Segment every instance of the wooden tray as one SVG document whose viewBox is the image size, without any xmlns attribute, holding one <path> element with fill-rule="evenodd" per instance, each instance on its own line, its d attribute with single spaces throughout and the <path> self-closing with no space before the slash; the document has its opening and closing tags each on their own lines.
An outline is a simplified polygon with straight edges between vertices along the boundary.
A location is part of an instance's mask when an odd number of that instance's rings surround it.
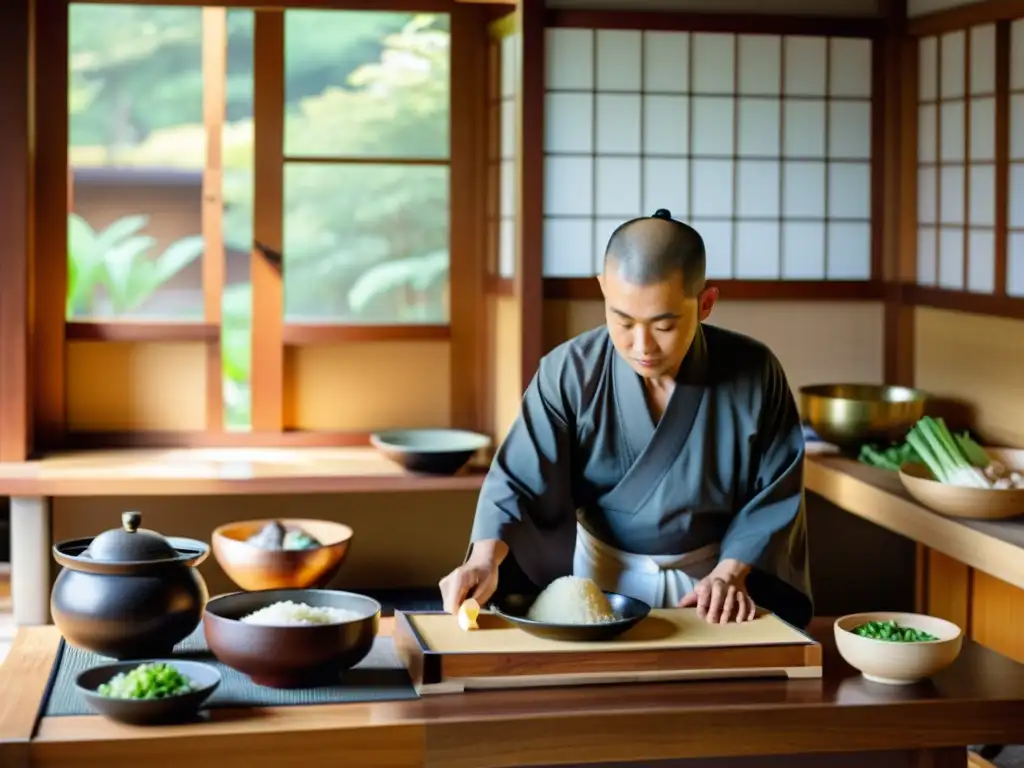
<svg viewBox="0 0 1024 768">
<path fill-rule="evenodd" d="M 821 646 L 805 634 L 768 612 L 749 622 L 712 625 L 697 617 L 695 609 L 655 609 L 648 618 L 617 639 L 606 642 L 583 643 L 548 640 L 529 635 L 493 613 L 482 612 L 478 619 L 479 629 L 467 632 L 460 629 L 455 616 L 442 612 L 395 612 L 394 640 L 397 651 L 420 694 L 458 692 L 466 690 L 578 685 L 602 683 L 762 677 L 821 678 Z"/>
</svg>

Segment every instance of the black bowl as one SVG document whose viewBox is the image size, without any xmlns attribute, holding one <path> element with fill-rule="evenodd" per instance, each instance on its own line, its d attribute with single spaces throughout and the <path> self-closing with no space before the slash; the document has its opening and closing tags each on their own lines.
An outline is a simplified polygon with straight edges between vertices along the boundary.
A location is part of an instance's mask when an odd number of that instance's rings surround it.
<svg viewBox="0 0 1024 768">
<path fill-rule="evenodd" d="M 207 603 L 203 620 L 205 638 L 212 653 L 224 664 L 248 676 L 256 684 L 277 688 L 301 688 L 321 686 L 337 682 L 341 674 L 362 661 L 369 653 L 379 629 L 381 605 L 371 598 L 351 592 L 316 589 L 295 589 L 232 593 L 216 597 Z M 261 608 L 283 601 L 302 603 L 315 607 L 327 607 L 358 612 L 358 618 L 338 624 L 287 626 L 256 625 L 242 622 L 241 618 Z"/>
<path fill-rule="evenodd" d="M 159 660 L 120 662 L 93 667 L 84 671 L 77 676 L 75 683 L 77 691 L 95 711 L 113 720 L 136 725 L 184 722 L 194 718 L 204 703 L 220 684 L 222 675 L 213 667 L 199 662 L 169 659 Z M 102 696 L 97 691 L 99 686 L 108 682 L 118 674 L 128 672 L 144 663 L 165 663 L 173 667 L 197 685 L 196 689 L 190 692 L 161 699 L 121 699 Z"/>
<path fill-rule="evenodd" d="M 607 641 L 616 638 L 637 624 L 649 615 L 651 607 L 642 601 L 623 594 L 604 592 L 616 617 L 614 621 L 583 625 L 575 624 L 555 624 L 539 622 L 526 618 L 526 614 L 537 596 L 509 595 L 491 603 L 491 609 L 497 614 L 531 635 L 560 641 L 581 642 Z"/>
<path fill-rule="evenodd" d="M 437 475 L 453 475 L 469 462 L 476 452 L 491 446 L 491 438 L 479 433 L 452 429 L 408 429 L 373 433 L 369 441 L 382 455 L 410 472 Z"/>
</svg>

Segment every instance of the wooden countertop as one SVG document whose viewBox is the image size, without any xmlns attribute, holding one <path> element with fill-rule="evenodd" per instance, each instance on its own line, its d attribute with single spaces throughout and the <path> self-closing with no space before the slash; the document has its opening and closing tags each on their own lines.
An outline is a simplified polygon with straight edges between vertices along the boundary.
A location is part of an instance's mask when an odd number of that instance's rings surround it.
<svg viewBox="0 0 1024 768">
<path fill-rule="evenodd" d="M 0 496 L 245 495 L 425 491 L 477 491 L 481 486 L 485 470 L 472 466 L 452 477 L 411 474 L 383 457 L 372 448 L 229 448 L 101 451 L 60 454 L 25 463 L 0 463 Z M 945 518 L 919 505 L 906 494 L 896 474 L 834 456 L 809 455 L 805 465 L 805 487 L 847 511 L 1024 589 L 1024 519 L 992 522 Z"/>
<path fill-rule="evenodd" d="M 957 662 L 932 680 L 906 687 L 882 686 L 865 681 L 837 657 L 831 638 L 831 620 L 817 620 L 810 630 L 825 646 L 825 673 L 823 679 L 669 683 L 440 695 L 411 702 L 213 710 L 208 723 L 161 727 L 130 727 L 92 716 L 42 718 L 33 738 L 34 721 L 58 646 L 59 634 L 55 627 L 21 628 L 6 663 L 0 667 L 0 765 L 12 768 L 74 768 L 88 755 L 88 764 L 113 768 L 201 766 L 273 766 L 287 764 L 286 755 L 302 755 L 303 765 L 338 760 L 363 767 L 424 765 L 448 768 L 503 768 L 507 766 L 737 756 L 790 755 L 802 753 L 934 748 L 979 743 L 1024 742 L 1024 666 L 967 641 Z M 382 621 L 382 632 L 390 631 L 390 620 Z"/>
<path fill-rule="evenodd" d="M 185 449 L 85 451 L 54 455 L 23 463 L 0 463 L 0 495 L 13 496 L 226 495 L 304 494 L 329 493 L 480 490 L 484 474 L 483 469 L 468 467 L 455 476 L 433 476 L 413 474 L 396 465 L 370 447 L 329 448 L 193 448 Z"/>
<path fill-rule="evenodd" d="M 920 505 L 906 493 L 896 473 L 867 466 L 854 460 L 832 456 L 808 456 L 805 465 L 805 489 L 820 495 L 842 509 L 1018 587 L 1024 589 L 1024 517 L 1002 521 L 981 521 L 944 517 Z"/>
</svg>

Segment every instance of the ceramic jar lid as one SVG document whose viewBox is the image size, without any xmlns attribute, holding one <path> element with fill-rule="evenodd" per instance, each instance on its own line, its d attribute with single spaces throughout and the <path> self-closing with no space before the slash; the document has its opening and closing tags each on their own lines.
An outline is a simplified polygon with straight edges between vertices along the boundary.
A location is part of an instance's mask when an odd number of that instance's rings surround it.
<svg viewBox="0 0 1024 768">
<path fill-rule="evenodd" d="M 142 517 L 140 513 L 133 511 L 122 513 L 122 527 L 106 531 L 95 537 L 83 555 L 95 561 L 129 563 L 152 562 L 163 561 L 177 557 L 177 551 L 165 537 L 153 531 L 140 528 Z"/>
</svg>

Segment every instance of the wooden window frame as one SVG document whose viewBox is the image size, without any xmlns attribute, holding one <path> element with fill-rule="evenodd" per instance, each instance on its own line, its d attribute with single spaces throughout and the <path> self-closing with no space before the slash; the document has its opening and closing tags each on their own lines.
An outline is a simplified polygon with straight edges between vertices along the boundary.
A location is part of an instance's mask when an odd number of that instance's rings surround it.
<svg viewBox="0 0 1024 768">
<path fill-rule="evenodd" d="M 285 346 L 325 343 L 401 340 L 449 340 L 451 364 L 451 422 L 455 427 L 473 428 L 476 423 L 478 332 L 475 326 L 482 277 L 475 263 L 482 235 L 474 208 L 480 196 L 478 123 L 483 106 L 483 49 L 492 8 L 448 0 L 353 0 L 225 1 L 165 0 L 158 4 L 204 8 L 204 77 L 220 86 L 204 88 L 204 123 L 216 139 L 208 142 L 206 170 L 203 175 L 203 233 L 209 243 L 221 243 L 220 137 L 223 120 L 224 49 L 225 8 L 241 8 L 255 11 L 255 48 L 281 51 L 280 56 L 257 56 L 254 60 L 254 110 L 261 126 L 254 134 L 254 247 L 250 259 L 253 294 L 252 430 L 232 433 L 224 430 L 221 384 L 221 299 L 225 274 L 223 247 L 206 248 L 202 265 L 204 312 L 202 321 L 67 320 L 64 315 L 67 274 L 67 220 L 71 189 L 68 166 L 68 14 L 73 0 L 36 0 L 29 41 L 32 49 L 54 53 L 31 57 L 33 74 L 28 122 L 34 124 L 35 161 L 31 180 L 33 220 L 25 250 L 34 280 L 31 294 L 34 316 L 7 302 L 8 311 L 33 322 L 34 342 L 31 373 L 11 379 L 33 384 L 37 393 L 23 427 L 0 422 L 5 436 L 22 435 L 18 446 L 0 453 L 19 460 L 33 454 L 70 449 L 136 447 L 366 445 L 367 432 L 311 432 L 283 428 Z M 429 163 L 449 168 L 450 315 L 444 325 L 358 325 L 284 322 L 282 273 L 280 266 L 284 162 L 371 162 L 363 158 L 285 158 L 283 142 L 283 9 L 445 13 L 451 24 L 450 139 L 448 157 Z M 204 431 L 144 432 L 69 432 L 66 425 L 65 350 L 69 341 L 202 342 L 206 347 L 207 416 Z M 152 5 L 152 0 L 105 0 L 105 4 Z M 421 161 L 383 157 L 373 163 L 417 164 Z"/>
<path fill-rule="evenodd" d="M 913 205 L 901 206 L 904 213 L 902 240 L 907 266 L 898 287 L 898 300 L 909 305 L 1024 320 L 1024 297 L 1007 296 L 1008 238 L 1010 99 L 1010 24 L 1024 17 L 1024 1 L 982 0 L 976 3 L 933 13 L 909 20 L 906 26 L 907 35 L 903 42 L 905 58 L 908 62 L 903 78 L 908 104 L 905 122 L 913 122 L 913 134 L 907 129 L 902 140 L 904 152 L 913 157 L 914 183 L 906 183 L 904 194 L 912 198 Z M 917 285 L 916 273 L 918 229 L 916 171 L 916 131 L 919 90 L 917 63 L 919 39 L 938 37 L 937 47 L 941 47 L 941 36 L 953 32 L 966 32 L 965 64 L 969 78 L 970 28 L 994 23 L 996 32 L 995 69 L 995 181 L 994 200 L 995 278 L 994 293 L 987 294 L 960 290 Z M 969 204 L 967 193 L 969 158 L 965 156 L 965 206 Z M 965 84 L 965 113 L 970 109 L 969 79 Z M 969 134 L 965 129 L 965 142 L 969 141 Z M 941 94 L 937 94 L 937 103 L 941 102 Z M 913 109 L 908 108 L 912 98 Z"/>
</svg>

